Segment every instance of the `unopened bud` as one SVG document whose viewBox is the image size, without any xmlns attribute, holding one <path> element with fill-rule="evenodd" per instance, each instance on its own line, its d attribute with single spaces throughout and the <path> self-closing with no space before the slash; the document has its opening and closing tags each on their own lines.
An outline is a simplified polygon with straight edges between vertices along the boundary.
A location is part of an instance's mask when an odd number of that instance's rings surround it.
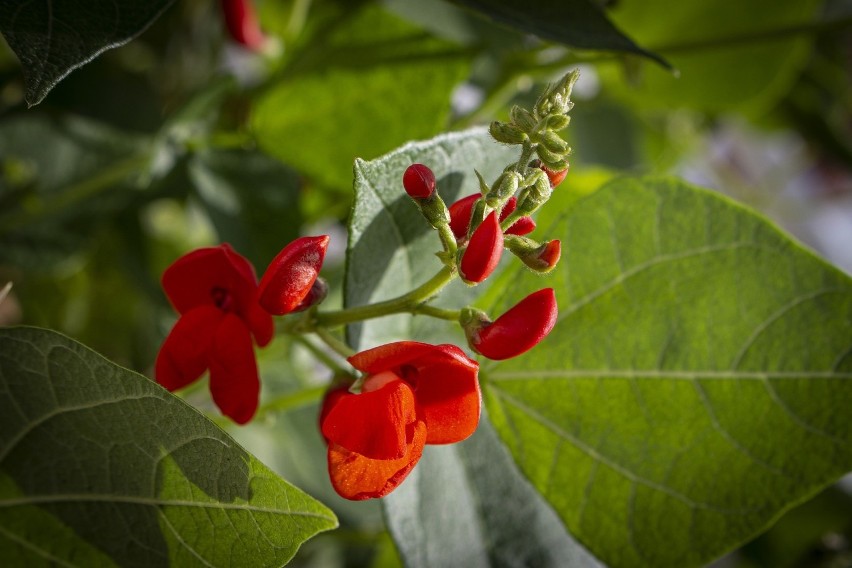
<svg viewBox="0 0 852 568">
<path fill-rule="evenodd" d="M 528 139 L 527 134 L 515 125 L 498 121 L 493 121 L 489 127 L 489 131 L 492 137 L 499 142 L 510 144 L 521 144 Z"/>
<path fill-rule="evenodd" d="M 314 289 L 329 241 L 327 234 L 316 237 L 301 237 L 288 244 L 270 263 L 259 284 L 258 291 L 258 302 L 268 312 L 274 315 L 282 315 L 304 309 L 322 299 L 319 295 L 322 289 Z"/>
<path fill-rule="evenodd" d="M 524 132 L 529 134 L 534 131 L 537 121 L 529 111 L 515 104 L 510 111 L 510 117 L 513 123 Z"/>
<path fill-rule="evenodd" d="M 486 203 L 493 208 L 497 208 L 510 197 L 513 196 L 518 189 L 521 177 L 517 172 L 511 171 L 505 171 L 497 178 L 490 191 L 485 197 Z"/>
<path fill-rule="evenodd" d="M 415 200 L 429 199 L 434 195 L 435 191 L 436 182 L 434 174 L 431 169 L 422 164 L 416 163 L 409 166 L 405 171 L 403 175 L 403 185 L 407 194 Z"/>
<path fill-rule="evenodd" d="M 570 117 L 566 115 L 562 114 L 551 114 L 546 117 L 545 122 L 547 130 L 557 131 L 561 130 L 565 128 L 569 125 L 570 121 Z"/>
<path fill-rule="evenodd" d="M 548 273 L 555 267 L 559 260 L 561 255 L 561 242 L 557 240 L 548 241 L 540 244 L 532 239 L 522 236 L 506 235 L 504 244 L 506 248 L 516 256 L 529 268 L 538 273 Z"/>
<path fill-rule="evenodd" d="M 569 168 L 566 161 L 566 166 L 564 169 L 556 171 L 553 170 L 543 164 L 539 164 L 540 169 L 546 174 L 550 182 L 551 188 L 555 188 L 562 183 L 566 176 L 568 172 Z"/>
<path fill-rule="evenodd" d="M 569 151 L 569 146 L 559 135 L 552 131 L 546 131 L 540 136 L 541 143 L 547 150 L 555 154 L 563 155 Z"/>
<path fill-rule="evenodd" d="M 459 273 L 463 281 L 470 285 L 476 284 L 486 279 L 494 270 L 498 264 L 502 253 L 504 240 L 502 231 L 498 220 L 496 211 L 492 211 L 488 216 L 474 231 L 470 238 L 468 245 L 461 254 L 459 265 Z"/>
<path fill-rule="evenodd" d="M 543 340 L 552 330 L 557 322 L 558 311 L 554 290 L 547 288 L 531 294 L 506 312 L 493 322 L 489 322 L 487 316 L 483 313 L 472 310 L 468 313 L 463 312 L 460 320 L 471 348 L 489 359 L 502 360 L 517 356 L 529 350 Z"/>
</svg>

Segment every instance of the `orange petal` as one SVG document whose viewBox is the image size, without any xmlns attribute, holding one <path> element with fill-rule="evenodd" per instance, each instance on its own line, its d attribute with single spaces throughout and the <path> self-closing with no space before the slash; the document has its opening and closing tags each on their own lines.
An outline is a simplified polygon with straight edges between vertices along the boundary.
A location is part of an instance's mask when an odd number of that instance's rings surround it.
<svg viewBox="0 0 852 568">
<path fill-rule="evenodd" d="M 391 373 L 382 373 L 392 379 L 376 390 L 359 394 L 347 393 L 333 401 L 334 406 L 329 410 L 321 426 L 322 433 L 327 440 L 348 450 L 370 459 L 389 460 L 402 458 L 407 453 L 407 428 L 416 421 L 415 399 L 411 387 Z"/>
<path fill-rule="evenodd" d="M 216 307 L 210 305 L 193 308 L 180 317 L 164 342 L 158 354 L 155 366 L 156 381 L 165 388 L 172 391 L 185 387 L 200 377 L 209 366 L 209 353 L 215 331 L 225 314 Z"/>
<path fill-rule="evenodd" d="M 260 385 L 255 357 L 250 332 L 240 318 L 233 314 L 227 314 L 219 326 L 214 337 L 210 363 L 210 388 L 213 399 L 223 414 L 229 417 L 239 424 L 247 423 L 255 414 L 258 404 Z"/>
<path fill-rule="evenodd" d="M 419 420 L 412 427 L 411 441 L 404 455 L 400 459 L 386 460 L 371 459 L 348 450 L 337 444 L 330 445 L 328 451 L 328 461 L 329 473 L 332 485 L 339 495 L 349 500 L 360 500 L 383 497 L 395 489 L 405 478 L 420 459 L 426 439 L 426 425 Z"/>
</svg>

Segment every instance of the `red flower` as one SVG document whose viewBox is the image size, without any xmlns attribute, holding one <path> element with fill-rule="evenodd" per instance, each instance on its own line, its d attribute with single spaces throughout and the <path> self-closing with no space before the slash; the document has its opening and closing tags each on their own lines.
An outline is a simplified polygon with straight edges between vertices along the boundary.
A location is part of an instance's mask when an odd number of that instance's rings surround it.
<svg viewBox="0 0 852 568">
<path fill-rule="evenodd" d="M 195 250 L 176 260 L 163 274 L 162 285 L 173 306 L 181 315 L 163 344 L 156 360 L 155 371 L 157 382 L 170 391 L 182 388 L 198 379 L 206 369 L 210 369 L 210 388 L 213 399 L 223 414 L 242 424 L 251 419 L 257 408 L 260 386 L 251 335 L 260 347 L 270 343 L 274 331 L 272 319 L 257 303 L 257 282 L 252 264 L 226 244 L 218 246 Z"/>
<path fill-rule="evenodd" d="M 543 164 L 540 164 L 540 169 L 542 169 L 548 177 L 550 184 L 551 188 L 555 188 L 560 185 L 567 175 L 569 168 L 567 167 L 562 170 L 556 171 L 549 168 Z"/>
<path fill-rule="evenodd" d="M 545 338 L 555 326 L 558 313 L 554 290 L 549 288 L 532 293 L 502 315 L 494 323 L 480 322 L 465 329 L 471 348 L 490 359 L 501 360 L 517 356 L 529 350 Z"/>
<path fill-rule="evenodd" d="M 275 315 L 281 315 L 306 309 L 323 299 L 327 290 L 325 284 L 317 280 L 329 241 L 327 234 L 316 237 L 301 237 L 288 244 L 271 262 L 261 280 L 258 293 L 260 305 L 268 312 Z"/>
<path fill-rule="evenodd" d="M 227 29 L 234 40 L 253 51 L 260 51 L 265 43 L 265 38 L 261 30 L 255 10 L 251 0 L 221 0 L 221 7 Z"/>
<path fill-rule="evenodd" d="M 426 166 L 422 164 L 416 163 L 409 166 L 405 171 L 403 175 L 403 185 L 408 195 L 415 199 L 428 199 L 432 197 L 435 192 L 436 180 L 433 172 Z"/>
<path fill-rule="evenodd" d="M 480 225 L 474 230 L 469 243 L 462 256 L 459 265 L 460 276 L 467 284 L 475 284 L 483 281 L 491 274 L 498 264 L 503 250 L 503 234 L 495 211 L 492 211 Z"/>
<path fill-rule="evenodd" d="M 399 486 L 420 458 L 425 444 L 447 444 L 462 441 L 474 432 L 479 422 L 481 398 L 477 376 L 479 366 L 454 345 L 433 345 L 409 341 L 402 341 L 381 346 L 356 354 L 348 359 L 351 364 L 366 374 L 361 393 L 353 394 L 338 387 L 328 392 L 321 416 L 321 430 L 328 443 L 328 461 L 330 478 L 335 490 L 344 498 L 355 500 L 383 497 Z"/>
<path fill-rule="evenodd" d="M 472 210 L 475 203 L 482 195 L 477 193 L 461 199 L 452 204 L 449 208 L 450 218 L 450 227 L 457 240 L 466 239 L 469 228 Z M 533 231 L 536 226 L 532 218 L 528 216 L 524 216 L 517 220 L 510 228 L 506 230 L 506 234 L 525 235 Z M 516 209 L 517 198 L 512 196 L 506 203 L 501 212 L 499 219 L 501 222 Z"/>
</svg>

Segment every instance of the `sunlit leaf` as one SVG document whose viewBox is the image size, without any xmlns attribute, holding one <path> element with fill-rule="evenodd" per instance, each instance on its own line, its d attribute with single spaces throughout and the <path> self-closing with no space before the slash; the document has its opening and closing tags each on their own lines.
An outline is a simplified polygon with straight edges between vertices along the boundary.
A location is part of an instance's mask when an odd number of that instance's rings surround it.
<svg viewBox="0 0 852 568">
<path fill-rule="evenodd" d="M 483 366 L 488 406 L 494 422 L 523 472 L 554 508 L 573 535 L 611 566 L 699 566 L 764 530 L 783 511 L 804 500 L 852 468 L 852 426 L 847 417 L 852 398 L 852 285 L 847 276 L 813 256 L 757 215 L 721 197 L 672 179 L 617 179 L 573 207 L 546 232 L 564 242 L 560 267 L 548 279 L 509 278 L 501 306 L 508 306 L 528 292 L 546 285 L 556 288 L 560 309 L 559 322 L 547 340 L 523 357 Z"/>
<path fill-rule="evenodd" d="M 160 565 L 282 565 L 290 559 L 301 543 L 317 533 L 337 526 L 335 517 L 328 509 L 278 477 L 205 417 L 146 378 L 119 367 L 81 345 L 54 332 L 32 328 L 0 329 L 0 557 L 29 565 L 45 561 L 60 564 L 143 566 Z"/>
</svg>

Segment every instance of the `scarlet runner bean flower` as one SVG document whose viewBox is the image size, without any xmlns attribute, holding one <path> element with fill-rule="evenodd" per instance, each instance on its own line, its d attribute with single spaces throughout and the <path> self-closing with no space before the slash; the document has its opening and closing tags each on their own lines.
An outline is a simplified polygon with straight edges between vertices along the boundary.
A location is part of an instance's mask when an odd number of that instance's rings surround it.
<svg viewBox="0 0 852 568">
<path fill-rule="evenodd" d="M 436 182 L 434 174 L 431 169 L 422 164 L 416 163 L 408 167 L 403 174 L 403 186 L 410 197 L 417 199 L 427 199 L 433 196 L 435 192 Z"/>
<path fill-rule="evenodd" d="M 492 211 L 473 233 L 467 247 L 463 252 L 459 266 L 459 274 L 467 284 L 475 284 L 483 281 L 491 274 L 498 264 L 503 250 L 503 234 L 497 216 L 496 211 Z"/>
<path fill-rule="evenodd" d="M 410 341 L 402 341 L 384 345 L 358 353 L 347 360 L 366 375 L 359 395 L 338 387 L 330 390 L 325 399 L 321 416 L 321 430 L 328 443 L 328 469 L 333 488 L 344 498 L 355 500 L 384 497 L 401 483 L 420 459 L 425 444 L 448 444 L 464 440 L 475 431 L 480 418 L 481 396 L 478 381 L 478 363 L 468 358 L 457 346 L 446 344 L 434 345 Z"/>
<path fill-rule="evenodd" d="M 303 310 L 321 301 L 325 296 L 328 287 L 318 277 L 329 241 L 327 234 L 315 237 L 301 237 L 288 244 L 271 262 L 261 280 L 258 293 L 260 305 L 272 315 L 282 315 Z"/>
<path fill-rule="evenodd" d="M 481 197 L 480 192 L 461 199 L 452 204 L 449 208 L 450 218 L 450 227 L 457 240 L 466 239 L 469 228 L 471 217 L 472 209 L 476 201 Z M 533 231 L 536 226 L 532 218 L 528 216 L 524 216 L 517 220 L 510 228 L 505 231 L 506 234 L 525 235 Z M 499 219 L 501 222 L 516 209 L 517 198 L 513 196 L 507 201 L 502 210 Z"/>
<path fill-rule="evenodd" d="M 252 0 L 221 0 L 221 7 L 227 29 L 234 40 L 253 51 L 260 51 L 263 47 L 266 40 L 261 30 Z"/>
<path fill-rule="evenodd" d="M 172 305 L 180 313 L 180 317 L 163 344 L 156 360 L 155 373 L 157 382 L 172 392 L 196 381 L 208 368 L 210 372 L 210 387 L 212 398 L 224 415 L 241 424 L 248 422 L 257 409 L 260 386 L 252 339 L 261 347 L 269 344 L 274 332 L 272 317 L 259 306 L 257 299 L 257 282 L 254 269 L 248 260 L 237 253 L 227 244 L 198 249 L 178 258 L 163 274 L 162 285 Z"/>
<path fill-rule="evenodd" d="M 543 340 L 551 331 L 556 324 L 558 312 L 554 291 L 551 287 L 532 293 L 502 315 L 495 322 L 489 322 L 481 312 L 473 313 L 469 320 L 463 323 L 470 347 L 477 352 L 492 360 L 501 360 L 515 357 L 529 350 Z"/>
</svg>

